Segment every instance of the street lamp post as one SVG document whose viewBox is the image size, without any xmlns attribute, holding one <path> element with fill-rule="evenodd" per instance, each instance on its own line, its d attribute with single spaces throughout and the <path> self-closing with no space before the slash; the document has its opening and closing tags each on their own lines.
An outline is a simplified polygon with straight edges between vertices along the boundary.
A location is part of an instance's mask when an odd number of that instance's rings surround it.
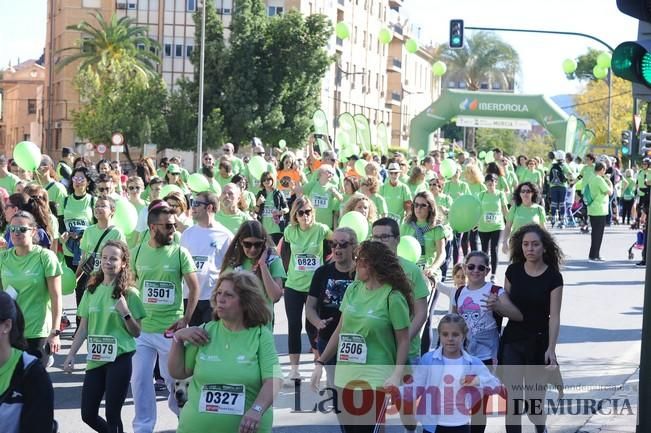
<svg viewBox="0 0 651 433">
<path fill-rule="evenodd" d="M 204 73 L 205 51 L 205 39 L 206 3 L 207 0 L 203 0 L 202 5 L 201 34 L 200 59 L 199 78 L 199 91 L 197 135 L 197 164 L 196 166 L 198 171 L 201 167 L 203 150 L 202 148 L 203 132 L 203 110 L 204 88 Z"/>
</svg>

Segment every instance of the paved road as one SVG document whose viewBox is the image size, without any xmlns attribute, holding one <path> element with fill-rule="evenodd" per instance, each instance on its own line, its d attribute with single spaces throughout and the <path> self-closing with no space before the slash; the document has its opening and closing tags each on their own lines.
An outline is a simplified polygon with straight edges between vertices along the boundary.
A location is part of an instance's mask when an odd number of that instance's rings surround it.
<svg viewBox="0 0 651 433">
<path fill-rule="evenodd" d="M 633 266 L 639 259 L 639 250 L 634 261 L 627 260 L 627 250 L 634 241 L 635 232 L 622 227 L 608 228 L 602 253 L 606 263 L 591 263 L 586 260 L 590 237 L 573 229 L 553 230 L 566 255 L 564 272 L 565 286 L 561 320 L 562 326 L 557 351 L 566 385 L 572 386 L 566 393 L 566 398 L 607 398 L 622 394 L 621 386 L 630 378 L 635 379 L 639 363 L 644 271 Z M 71 375 L 63 374 L 59 368 L 71 343 L 68 331 L 62 343 L 62 354 L 56 357 L 55 366 L 50 369 L 55 386 L 55 413 L 62 433 L 83 433 L 92 431 L 81 421 L 79 407 L 83 374 L 81 370 Z M 274 410 L 274 431 L 295 433 L 304 432 L 315 433 L 336 431 L 332 426 L 332 415 L 292 412 L 295 400 L 294 388 L 283 387 Z M 550 432 L 578 432 L 585 426 L 586 432 L 596 418 L 585 415 L 552 415 L 548 423 Z M 287 328 L 282 303 L 276 305 L 276 342 L 284 372 L 288 370 L 287 344 L 286 339 Z M 157 432 L 175 432 L 176 419 L 166 407 L 165 396 L 159 395 Z M 131 431 L 130 424 L 133 418 L 133 403 L 130 396 L 123 410 L 123 420 L 127 431 Z M 488 433 L 503 431 L 502 418 L 494 417 L 489 419 Z M 305 377 L 309 377 L 313 365 L 311 355 L 304 354 L 301 371 Z M 635 424 L 635 415 L 617 417 L 614 422 L 622 425 L 621 431 L 630 429 L 623 426 Z M 69 317 L 73 317 L 74 298 L 67 296 L 65 302 Z M 446 301 L 440 300 L 438 307 L 442 312 Z M 498 275 L 506 269 L 502 263 L 498 269 Z M 303 410 L 312 405 L 301 401 Z M 397 426 L 388 432 L 401 431 Z M 79 362 L 86 358 L 80 352 Z M 633 405 L 634 414 L 638 409 Z"/>
</svg>

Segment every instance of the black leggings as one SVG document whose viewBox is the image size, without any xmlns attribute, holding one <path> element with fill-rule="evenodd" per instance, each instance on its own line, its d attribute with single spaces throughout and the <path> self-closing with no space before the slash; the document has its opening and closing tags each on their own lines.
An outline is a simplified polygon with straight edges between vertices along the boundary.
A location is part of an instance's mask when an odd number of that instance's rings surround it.
<svg viewBox="0 0 651 433">
<path fill-rule="evenodd" d="M 498 249 L 501 230 L 495 230 L 497 231 L 485 232 L 479 232 L 479 236 L 481 240 L 482 250 L 484 253 L 488 253 L 490 246 L 490 257 L 491 273 L 495 276 L 498 263 Z"/>
<path fill-rule="evenodd" d="M 475 251 L 479 249 L 478 242 L 478 232 L 477 228 L 467 232 L 462 233 L 461 244 L 462 249 L 464 257 L 471 251 Z"/>
<path fill-rule="evenodd" d="M 622 199 L 622 224 L 625 224 L 630 225 L 631 223 L 631 218 L 634 201 L 634 199 Z"/>
<path fill-rule="evenodd" d="M 607 218 L 607 214 L 602 216 L 589 216 L 592 229 L 591 234 L 591 243 L 588 257 L 591 259 L 600 258 L 600 250 L 603 239 L 604 231 Z"/>
<path fill-rule="evenodd" d="M 82 389 L 81 404 L 81 412 L 82 420 L 95 431 L 110 433 L 123 433 L 123 426 L 121 418 L 121 411 L 128 391 L 132 369 L 131 360 L 134 352 L 119 355 L 114 361 L 93 369 L 86 371 Z M 103 397 L 105 397 L 105 410 L 106 420 L 99 416 L 99 408 Z"/>
<path fill-rule="evenodd" d="M 302 325 L 301 320 L 305 303 L 309 292 L 300 292 L 290 288 L 286 287 L 284 291 L 284 301 L 287 318 L 288 332 L 288 350 L 289 354 L 301 354 L 301 341 Z M 306 318 L 305 323 L 305 327 L 312 350 L 317 348 L 316 344 L 317 330 Z"/>
<path fill-rule="evenodd" d="M 40 354 L 40 360 L 43 366 L 46 367 L 49 359 L 50 352 L 50 348 L 46 337 L 36 338 L 26 339 L 27 344 L 28 348 L 28 352 L 35 354 Z"/>
</svg>

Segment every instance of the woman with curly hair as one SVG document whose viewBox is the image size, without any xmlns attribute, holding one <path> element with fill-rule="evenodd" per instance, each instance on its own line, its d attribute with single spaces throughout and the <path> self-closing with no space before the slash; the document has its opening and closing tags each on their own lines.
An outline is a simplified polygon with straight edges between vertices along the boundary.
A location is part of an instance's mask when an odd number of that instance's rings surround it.
<svg viewBox="0 0 651 433">
<path fill-rule="evenodd" d="M 140 321 L 146 314 L 139 296 L 135 289 L 129 265 L 130 254 L 127 246 L 124 242 L 111 240 L 101 249 L 101 267 L 92 277 L 79 305 L 78 313 L 82 318 L 64 365 L 64 370 L 70 374 L 74 369 L 75 357 L 84 340 L 88 339 L 88 350 L 86 371 L 82 391 L 81 412 L 82 420 L 94 430 L 100 432 L 114 431 L 122 432 L 121 410 L 125 400 L 129 386 L 132 368 L 131 359 L 136 349 L 135 338 L 140 335 Z M 106 420 L 99 416 L 99 408 L 103 396 L 105 400 Z"/>
<path fill-rule="evenodd" d="M 507 366 L 504 370 L 503 380 L 507 388 L 509 401 L 507 405 L 510 408 L 515 401 L 527 401 L 525 407 L 533 408 L 533 402 L 544 398 L 550 368 L 559 367 L 555 351 L 560 327 L 560 313 L 563 289 L 563 277 L 560 271 L 563 254 L 553 238 L 544 228 L 537 224 L 528 224 L 516 231 L 510 240 L 511 262 L 506 271 L 504 288 L 513 304 L 518 308 L 524 317 L 523 321 L 509 320 L 502 335 L 499 364 Z M 506 416 L 506 433 L 521 433 L 521 415 L 510 412 Z M 527 413 L 538 433 L 546 432 L 545 425 L 546 418 L 544 412 L 535 414 Z M 491 295 L 487 301 L 487 307 L 493 310 L 497 303 L 496 295 Z"/>
<path fill-rule="evenodd" d="M 499 165 L 495 162 L 491 162 L 487 164 L 485 170 L 485 174 L 495 174 L 498 178 L 497 189 L 502 191 L 506 194 L 510 194 L 512 190 L 509 185 L 506 173 L 503 167 Z"/>
<path fill-rule="evenodd" d="M 514 205 L 510 209 L 506 217 L 506 222 L 503 237 L 503 252 L 508 254 L 508 244 L 511 233 L 514 233 L 521 227 L 528 224 L 537 224 L 544 228 L 546 217 L 545 210 L 539 203 L 540 197 L 539 189 L 534 183 L 527 181 L 518 185 L 514 191 L 512 200 Z"/>
<path fill-rule="evenodd" d="M 419 166 L 415 166 L 411 169 L 411 173 L 407 182 L 407 186 L 408 186 L 411 192 L 412 196 L 414 196 L 418 193 L 427 189 L 427 186 L 425 182 L 425 171 Z"/>
<path fill-rule="evenodd" d="M 340 307 L 341 317 L 338 325 L 324 350 L 317 360 L 312 377 L 312 385 L 317 387 L 321 378 L 323 365 L 336 355 L 335 384 L 339 391 L 346 389 L 355 394 L 362 394 L 364 387 L 375 392 L 375 402 L 384 400 L 384 388 L 394 387 L 400 384 L 409 349 L 409 337 L 410 315 L 413 310 L 413 298 L 410 283 L 397 257 L 384 243 L 376 241 L 364 241 L 357 250 L 356 279 L 346 290 Z M 375 418 L 375 409 L 367 415 L 353 416 L 349 413 L 341 412 L 338 417 L 344 432 L 373 432 L 376 424 L 384 420 Z"/>
<path fill-rule="evenodd" d="M 380 218 L 386 216 L 388 213 L 388 209 L 387 204 L 385 198 L 378 194 L 380 183 L 376 176 L 369 176 L 362 180 L 360 187 L 360 191 L 366 195 L 375 205 L 377 212 L 377 216 Z M 369 163 L 367 167 L 370 165 Z"/>
<path fill-rule="evenodd" d="M 371 233 L 370 228 L 373 222 L 378 218 L 377 213 L 377 208 L 371 199 L 362 193 L 354 193 L 346 203 L 342 211 L 342 216 L 351 211 L 356 211 L 362 214 L 367 220 L 369 227 L 369 234 Z"/>
</svg>

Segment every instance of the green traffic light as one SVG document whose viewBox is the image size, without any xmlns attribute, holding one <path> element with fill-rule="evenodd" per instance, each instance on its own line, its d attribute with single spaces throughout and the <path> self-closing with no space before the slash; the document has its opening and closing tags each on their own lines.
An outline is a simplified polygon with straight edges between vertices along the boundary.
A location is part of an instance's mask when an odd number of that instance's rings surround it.
<svg viewBox="0 0 651 433">
<path fill-rule="evenodd" d="M 458 45 L 460 42 L 460 38 L 458 36 L 454 36 L 452 39 L 452 41 L 454 45 Z"/>
<path fill-rule="evenodd" d="M 651 41 L 647 40 L 641 40 L 639 41 L 631 41 L 625 42 L 616 47 L 613 53 L 611 64 L 612 70 L 615 75 L 629 81 L 642 84 L 651 88 Z"/>
<path fill-rule="evenodd" d="M 647 85 L 651 85 L 651 54 L 647 52 L 642 57 L 640 68 L 640 70 L 642 77 L 645 81 Z"/>
</svg>

